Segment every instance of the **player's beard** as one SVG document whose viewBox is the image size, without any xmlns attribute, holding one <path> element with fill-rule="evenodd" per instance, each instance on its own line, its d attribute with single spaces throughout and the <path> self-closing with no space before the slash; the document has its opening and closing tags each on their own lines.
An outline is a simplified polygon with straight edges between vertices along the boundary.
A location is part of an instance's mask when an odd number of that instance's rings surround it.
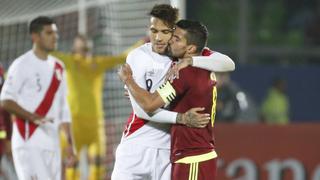
<svg viewBox="0 0 320 180">
<path fill-rule="evenodd" d="M 168 45 L 165 52 L 167 56 L 168 56 L 172 59 L 174 59 L 183 58 L 186 53 L 185 51 L 183 54 L 178 55 L 173 53 L 172 49 L 170 45 Z"/>
<path fill-rule="evenodd" d="M 165 54 L 164 52 L 165 55 L 171 57 L 169 58 L 173 58 L 174 57 L 171 49 L 170 45 L 168 45 L 165 50 Z"/>
</svg>

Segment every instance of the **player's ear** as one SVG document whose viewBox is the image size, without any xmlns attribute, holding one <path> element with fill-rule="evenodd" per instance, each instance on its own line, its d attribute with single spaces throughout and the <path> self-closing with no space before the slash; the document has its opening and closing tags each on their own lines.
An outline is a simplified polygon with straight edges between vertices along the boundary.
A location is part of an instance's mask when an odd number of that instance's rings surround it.
<svg viewBox="0 0 320 180">
<path fill-rule="evenodd" d="M 195 53 L 197 49 L 195 45 L 192 44 L 187 46 L 187 50 L 189 54 L 194 54 Z"/>
<path fill-rule="evenodd" d="M 38 41 L 39 41 L 40 36 L 39 33 L 37 33 L 33 32 L 32 34 L 31 32 L 31 37 L 33 43 L 34 41 L 34 43 Z"/>
</svg>

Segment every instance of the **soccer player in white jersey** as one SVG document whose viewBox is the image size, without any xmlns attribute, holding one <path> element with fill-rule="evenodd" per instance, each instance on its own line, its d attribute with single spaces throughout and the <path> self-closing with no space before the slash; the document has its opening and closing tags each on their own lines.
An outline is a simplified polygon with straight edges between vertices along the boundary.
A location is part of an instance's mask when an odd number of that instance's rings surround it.
<svg viewBox="0 0 320 180">
<path fill-rule="evenodd" d="M 8 77 L 4 84 L 1 94 L 1 104 L 3 108 L 15 115 L 12 138 L 12 149 L 15 168 L 19 179 L 22 180 L 57 180 L 61 179 L 61 162 L 58 133 L 60 127 L 66 132 L 69 144 L 67 152 L 70 162 L 73 163 L 75 159 L 73 148 L 73 142 L 70 131 L 70 125 L 71 119 L 66 97 L 67 90 L 65 80 L 65 74 L 63 64 L 54 57 L 47 54 L 56 48 L 58 36 L 57 32 L 57 28 L 53 20 L 48 17 L 41 16 L 32 20 L 29 29 L 33 44 L 33 48 L 15 60 L 10 67 L 8 73 Z"/>
<path fill-rule="evenodd" d="M 169 132 L 170 124 L 179 123 L 194 127 L 203 127 L 209 122 L 210 118 L 208 114 L 200 114 L 196 112 L 205 109 L 200 107 L 189 110 L 184 115 L 164 110 L 157 111 L 153 114 L 147 114 L 141 109 L 130 94 L 130 99 L 134 112 L 129 118 L 121 142 L 118 147 L 116 153 L 116 160 L 112 176 L 112 180 L 131 180 L 135 179 L 148 180 L 169 180 L 171 171 L 170 158 L 170 136 Z M 150 13 L 151 17 L 150 34 L 151 43 L 144 44 L 130 53 L 127 58 L 127 62 L 132 68 L 134 79 L 139 86 L 153 93 L 164 81 L 165 76 L 172 63 L 171 59 L 166 56 L 168 42 L 171 38 L 174 27 L 178 14 L 178 10 L 166 4 L 154 6 Z M 234 62 L 230 59 L 232 64 Z"/>
</svg>

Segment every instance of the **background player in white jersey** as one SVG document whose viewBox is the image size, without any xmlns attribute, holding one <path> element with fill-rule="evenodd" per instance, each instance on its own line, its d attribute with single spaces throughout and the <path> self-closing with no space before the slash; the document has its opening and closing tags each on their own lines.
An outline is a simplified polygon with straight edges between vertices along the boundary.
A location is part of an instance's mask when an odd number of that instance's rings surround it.
<svg viewBox="0 0 320 180">
<path fill-rule="evenodd" d="M 6 80 L 1 93 L 1 103 L 2 107 L 16 116 L 13 126 L 12 143 L 12 149 L 15 167 L 17 173 L 20 180 L 26 180 L 35 179 L 39 180 L 50 179 L 61 179 L 61 163 L 58 133 L 60 127 L 66 132 L 69 141 L 68 152 L 70 163 L 74 160 L 73 142 L 70 131 L 70 126 L 71 118 L 66 98 L 67 88 L 66 90 L 65 75 L 63 65 L 55 58 L 47 54 L 55 49 L 58 37 L 56 25 L 51 18 L 45 17 L 39 17 L 32 20 L 29 29 L 33 44 L 33 48 L 15 60 L 10 67 L 8 73 L 8 79 Z"/>
<path fill-rule="evenodd" d="M 113 180 L 124 179 L 128 180 L 135 179 L 170 179 L 170 172 L 171 168 L 169 155 L 170 149 L 170 136 L 169 132 L 170 124 L 177 123 L 188 124 L 189 126 L 204 127 L 209 121 L 210 117 L 206 114 L 198 114 L 197 111 L 204 109 L 200 108 L 190 109 L 187 113 L 192 116 L 185 116 L 172 112 L 161 110 L 152 115 L 144 113 L 131 96 L 130 98 L 131 102 L 135 112 L 128 120 L 121 142 L 117 149 L 116 156 L 116 160 L 112 177 Z M 168 5 L 155 5 L 150 13 L 151 17 L 150 36 L 151 43 L 148 43 L 132 51 L 127 58 L 127 62 L 132 68 L 134 79 L 141 87 L 149 91 L 153 92 L 163 83 L 166 74 L 171 65 L 171 59 L 165 55 L 168 43 L 171 38 L 175 23 L 177 19 L 178 10 Z M 137 118 L 141 117 L 145 119 Z"/>
</svg>

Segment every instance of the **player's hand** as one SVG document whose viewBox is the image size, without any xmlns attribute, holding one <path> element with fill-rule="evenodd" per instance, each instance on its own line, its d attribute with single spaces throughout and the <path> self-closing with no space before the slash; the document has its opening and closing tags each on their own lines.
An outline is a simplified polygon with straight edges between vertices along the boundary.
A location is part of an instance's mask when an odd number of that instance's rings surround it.
<svg viewBox="0 0 320 180">
<path fill-rule="evenodd" d="M 38 124 L 36 125 L 41 125 L 47 123 L 53 123 L 53 119 L 52 118 L 48 118 L 42 117 L 44 118 L 38 118 L 34 120 L 33 119 L 33 123 Z"/>
<path fill-rule="evenodd" d="M 130 99 L 128 90 L 126 88 L 124 91 L 124 96 L 129 99 Z"/>
<path fill-rule="evenodd" d="M 75 166 L 77 163 L 78 162 L 74 147 L 72 145 L 68 145 L 65 150 L 66 154 L 65 163 L 66 167 L 75 167 Z"/>
<path fill-rule="evenodd" d="M 203 128 L 207 126 L 211 119 L 210 114 L 204 113 L 198 113 L 204 110 L 206 108 L 200 107 L 196 107 L 198 108 L 192 108 L 183 114 L 182 115 L 182 124 L 183 124 L 189 127 L 199 128 Z"/>
<path fill-rule="evenodd" d="M 132 78 L 132 71 L 129 65 L 129 64 L 126 63 L 124 64 L 120 67 L 118 71 L 118 75 L 121 81 L 125 83 L 126 83 L 126 81 L 130 78 Z"/>
<path fill-rule="evenodd" d="M 170 81 L 172 83 L 174 79 L 179 79 L 179 71 L 184 68 L 190 65 L 192 65 L 192 57 L 183 57 L 181 60 L 180 58 L 178 63 L 174 63 L 173 65 L 168 71 L 166 75 L 166 81 Z"/>
<path fill-rule="evenodd" d="M 170 81 L 170 83 L 172 83 L 174 79 L 179 79 L 179 70 L 180 70 L 177 64 L 178 63 L 174 63 L 171 68 L 170 68 L 166 74 L 165 82 L 166 81 Z"/>
</svg>

